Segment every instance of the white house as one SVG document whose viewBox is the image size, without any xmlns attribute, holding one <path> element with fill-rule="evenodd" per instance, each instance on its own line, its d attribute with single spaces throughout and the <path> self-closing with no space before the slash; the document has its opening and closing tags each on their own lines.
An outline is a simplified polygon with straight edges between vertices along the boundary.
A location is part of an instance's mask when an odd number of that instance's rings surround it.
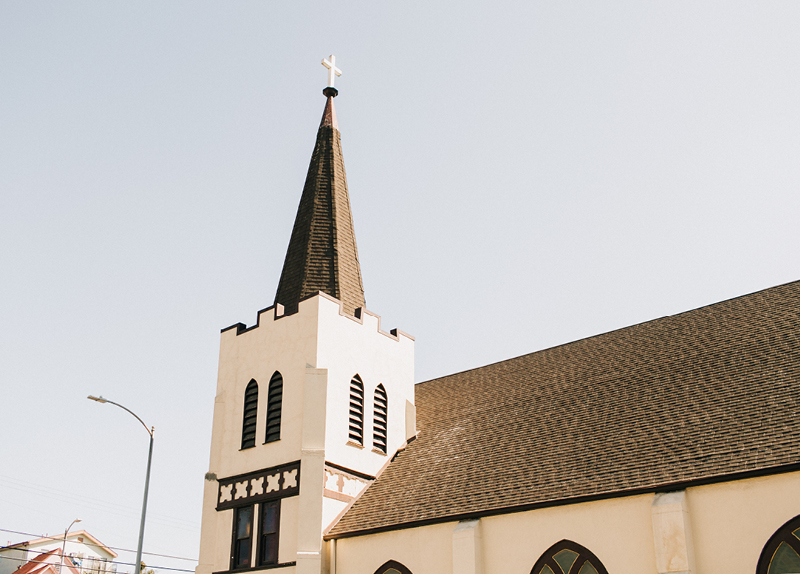
<svg viewBox="0 0 800 575">
<path fill-rule="evenodd" d="M 21 572 L 49 572 L 46 565 L 54 565 L 57 573 L 61 560 L 62 547 L 64 551 L 64 572 L 85 573 L 116 573 L 116 566 L 113 562 L 118 555 L 85 530 L 67 533 L 66 541 L 63 534 L 26 541 L 0 548 L 0 573 L 13 573 L 27 564 L 26 570 Z"/>
</svg>

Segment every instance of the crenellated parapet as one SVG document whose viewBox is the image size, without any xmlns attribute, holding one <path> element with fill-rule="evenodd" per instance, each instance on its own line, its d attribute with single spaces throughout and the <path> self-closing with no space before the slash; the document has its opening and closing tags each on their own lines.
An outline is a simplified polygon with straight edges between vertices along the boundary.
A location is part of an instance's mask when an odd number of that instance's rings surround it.
<svg viewBox="0 0 800 575">
<path fill-rule="evenodd" d="M 387 332 L 381 328 L 381 316 L 363 308 L 357 308 L 354 315 L 350 315 L 345 312 L 343 302 L 323 292 L 319 291 L 303 298 L 297 305 L 290 309 L 280 304 L 276 304 L 257 311 L 257 320 L 255 324 L 250 326 L 240 322 L 222 329 L 221 334 L 235 329 L 235 336 L 257 329 L 261 324 L 263 315 L 265 321 L 277 321 L 298 314 L 303 303 L 317 296 L 331 301 L 339 305 L 339 315 L 362 325 L 375 323 L 376 332 L 396 341 L 400 341 L 401 336 L 414 342 L 414 337 L 396 328 L 392 328 Z"/>
</svg>

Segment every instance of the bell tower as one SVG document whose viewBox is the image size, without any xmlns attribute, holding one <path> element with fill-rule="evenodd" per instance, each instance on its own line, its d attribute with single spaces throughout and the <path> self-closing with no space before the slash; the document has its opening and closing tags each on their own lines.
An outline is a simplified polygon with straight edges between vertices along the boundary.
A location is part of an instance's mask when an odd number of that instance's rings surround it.
<svg viewBox="0 0 800 575">
<path fill-rule="evenodd" d="M 323 90 L 326 101 L 273 306 L 258 311 L 255 326 L 237 324 L 222 330 L 209 469 L 205 478 L 199 572 L 254 571 L 320 573 L 330 570 L 322 543 L 323 534 L 380 473 L 394 455 L 415 433 L 413 338 L 397 330 L 382 331 L 379 317 L 366 309 L 334 99 L 338 94 L 332 83 L 341 74 L 332 55 L 322 63 L 329 69 L 328 87 Z"/>
</svg>

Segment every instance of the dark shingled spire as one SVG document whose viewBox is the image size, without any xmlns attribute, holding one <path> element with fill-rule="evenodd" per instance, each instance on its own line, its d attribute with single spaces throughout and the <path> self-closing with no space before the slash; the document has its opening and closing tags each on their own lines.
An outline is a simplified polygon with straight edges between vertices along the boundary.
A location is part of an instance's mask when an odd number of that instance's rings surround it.
<svg viewBox="0 0 800 575">
<path fill-rule="evenodd" d="M 305 297 L 321 291 L 342 301 L 344 312 L 354 316 L 356 308 L 365 308 L 365 302 L 340 140 L 333 99 L 338 93 L 336 89 L 328 87 L 323 92 L 327 99 L 286 256 L 274 303 L 284 305 L 288 314 L 295 310 L 299 301 Z"/>
</svg>

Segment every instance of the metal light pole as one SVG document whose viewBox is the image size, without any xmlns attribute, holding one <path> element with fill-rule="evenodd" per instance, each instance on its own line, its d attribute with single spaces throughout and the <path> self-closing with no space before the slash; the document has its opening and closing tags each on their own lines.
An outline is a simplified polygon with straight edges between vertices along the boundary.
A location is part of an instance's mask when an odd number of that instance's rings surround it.
<svg viewBox="0 0 800 575">
<path fill-rule="evenodd" d="M 151 464 L 153 447 L 154 427 L 148 428 L 146 424 L 135 414 L 124 406 L 102 397 L 96 397 L 89 394 L 88 399 L 102 403 L 109 403 L 121 408 L 131 414 L 143 425 L 150 436 L 149 451 L 145 484 L 138 543 L 135 568 L 135 574 L 141 574 L 141 561 L 146 512 Z"/>
<path fill-rule="evenodd" d="M 75 519 L 68 527 L 65 531 L 62 547 L 60 560 L 59 569 L 58 573 L 61 574 L 63 566 L 63 560 L 65 552 L 65 547 L 68 533 L 72 526 L 76 523 L 81 521 L 81 519 Z"/>
</svg>

